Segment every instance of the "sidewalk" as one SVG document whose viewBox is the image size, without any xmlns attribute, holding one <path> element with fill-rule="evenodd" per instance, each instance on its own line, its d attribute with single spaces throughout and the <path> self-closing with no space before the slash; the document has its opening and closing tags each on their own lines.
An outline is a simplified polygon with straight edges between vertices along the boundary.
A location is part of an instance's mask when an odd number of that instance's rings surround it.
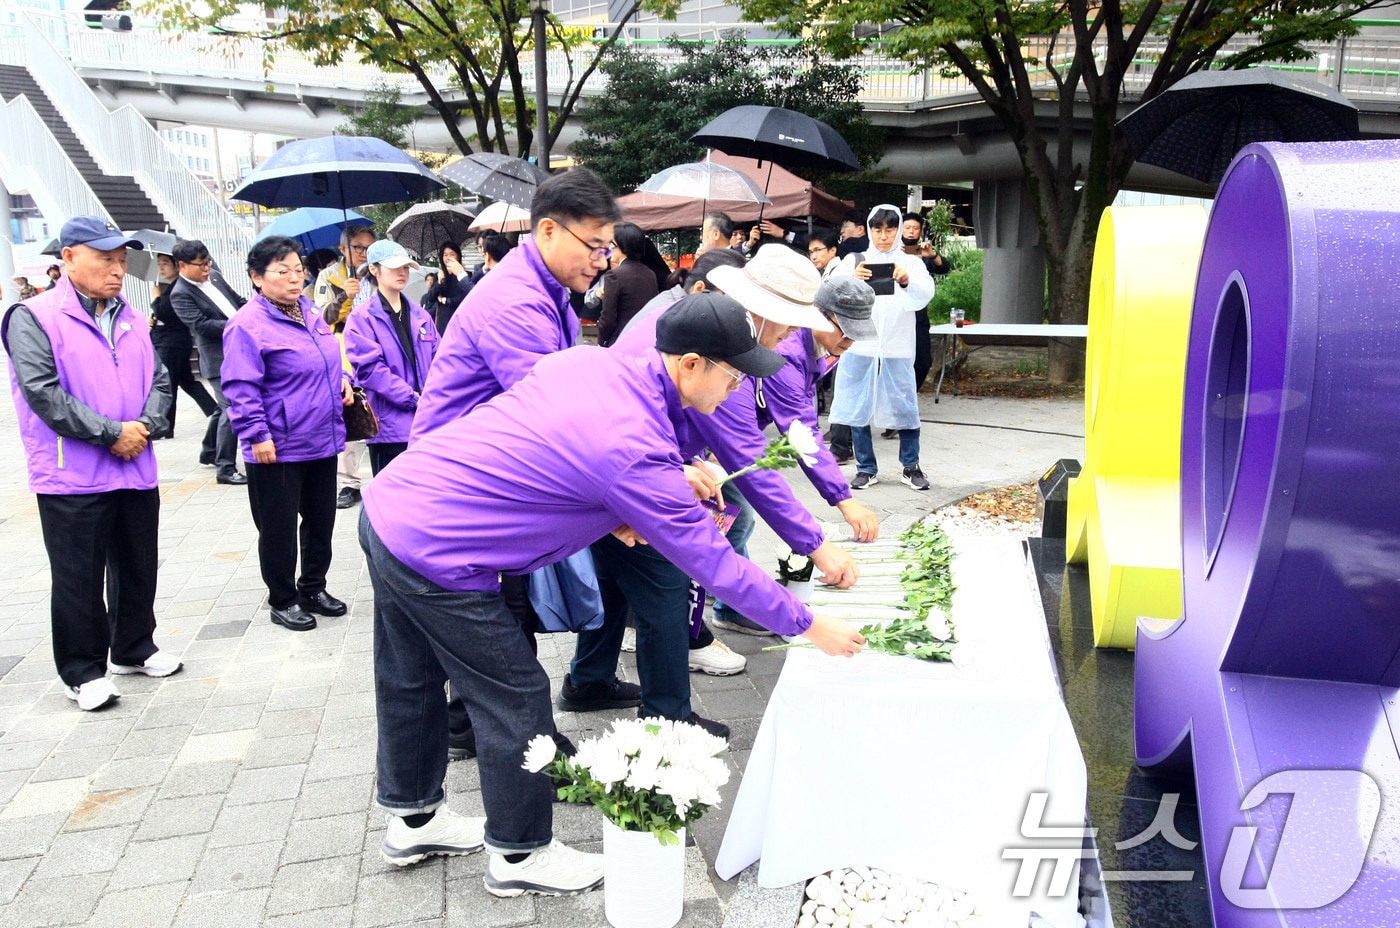
<svg viewBox="0 0 1400 928">
<path fill-rule="evenodd" d="M 358 509 L 340 513 L 328 590 L 351 605 L 349 614 L 301 635 L 270 624 L 245 490 L 215 484 L 213 469 L 195 464 L 202 423 L 193 404 L 181 396 L 177 438 L 157 443 L 162 493 L 158 645 L 185 658 L 185 671 L 171 678 L 120 677 L 121 702 L 102 712 L 82 713 L 60 692 L 48 639 L 48 571 L 33 497 L 28 491 L 12 403 L 0 403 L 0 773 L 0 926 L 316 926 L 604 926 L 601 892 L 578 897 L 495 899 L 481 886 L 486 857 L 434 858 L 400 870 L 379 857 L 384 814 L 373 806 L 375 750 L 370 585 L 354 535 Z M 934 487 L 922 494 L 899 485 L 894 442 L 875 441 L 887 480 L 858 496 L 893 533 L 934 508 L 981 489 L 1031 480 L 1061 457 L 1083 457 L 1081 402 L 946 398 L 924 407 L 923 466 Z M 760 649 L 772 640 L 721 633 L 727 643 L 750 658 L 749 672 L 729 679 L 692 675 L 696 711 L 731 724 L 733 776 L 722 806 L 700 822 L 690 849 L 685 926 L 718 926 L 737 882 L 715 882 L 709 873 L 754 735 L 784 658 Z M 593 809 L 559 805 L 554 813 L 557 836 L 586 850 L 601 849 L 601 822 Z M 467 815 L 482 813 L 474 761 L 449 765 L 448 804 Z M 545 636 L 539 654 L 557 689 L 573 650 L 567 636 Z M 605 726 L 614 714 L 558 714 L 559 728 L 578 740 Z M 845 526 L 796 473 L 797 493 L 823 520 Z M 751 551 L 760 565 L 771 565 L 773 536 L 761 523 Z M 636 680 L 632 655 L 624 655 L 624 676 Z"/>
</svg>

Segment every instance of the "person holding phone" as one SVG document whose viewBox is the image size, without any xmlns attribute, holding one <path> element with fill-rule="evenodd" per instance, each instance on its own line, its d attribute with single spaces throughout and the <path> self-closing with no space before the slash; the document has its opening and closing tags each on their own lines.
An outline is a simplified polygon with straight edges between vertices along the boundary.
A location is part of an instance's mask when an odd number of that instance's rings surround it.
<svg viewBox="0 0 1400 928">
<path fill-rule="evenodd" d="M 872 425 L 898 430 L 903 484 L 920 491 L 930 488 L 920 466 L 920 422 L 914 366 L 916 316 L 934 296 L 935 285 L 921 258 L 901 250 L 902 211 L 890 204 L 880 204 L 870 211 L 866 224 L 872 247 L 846 256 L 833 274 L 853 276 L 870 284 L 876 295 L 872 319 L 877 333 L 874 338 L 854 340 L 838 368 L 835 393 L 829 421 L 850 426 L 858 471 L 849 484 L 854 491 L 878 484 L 878 466 L 873 446 Z"/>
</svg>

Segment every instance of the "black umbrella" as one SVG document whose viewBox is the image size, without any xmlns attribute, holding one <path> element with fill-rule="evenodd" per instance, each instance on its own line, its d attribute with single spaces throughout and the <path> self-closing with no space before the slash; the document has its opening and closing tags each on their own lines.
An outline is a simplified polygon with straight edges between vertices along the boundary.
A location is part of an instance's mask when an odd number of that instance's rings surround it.
<svg viewBox="0 0 1400 928">
<path fill-rule="evenodd" d="M 388 236 L 422 259 L 432 255 L 443 242 L 452 242 L 460 252 L 460 244 L 471 236 L 470 227 L 475 217 L 474 213 L 462 206 L 439 201 L 414 205 L 394 219 L 387 229 Z"/>
<path fill-rule="evenodd" d="M 732 108 L 712 120 L 691 137 L 690 141 L 730 154 L 778 163 L 785 167 L 802 167 L 828 171 L 847 172 L 859 170 L 860 165 L 850 146 L 838 132 L 825 123 L 799 112 L 776 107 L 745 105 Z"/>
<path fill-rule="evenodd" d="M 55 237 L 48 242 L 43 248 L 40 253 L 46 255 L 57 257 L 61 256 L 61 245 L 59 237 Z"/>
<path fill-rule="evenodd" d="M 271 207 L 325 207 L 342 209 L 369 204 L 413 200 L 447 186 L 420 162 L 386 142 L 372 137 L 330 136 L 292 142 L 282 147 L 245 179 L 232 198 Z"/>
<path fill-rule="evenodd" d="M 469 154 L 449 164 L 438 171 L 439 176 L 472 192 L 528 210 L 537 187 L 550 177 L 549 173 L 533 163 L 502 154 L 485 152 Z"/>
<path fill-rule="evenodd" d="M 1119 121 L 1118 126 L 1140 162 L 1159 166 L 1204 182 L 1219 183 L 1234 156 L 1248 143 L 1264 141 L 1300 142 L 1349 140 L 1358 137 L 1358 110 L 1344 95 L 1314 80 L 1263 67 L 1244 70 L 1198 72 L 1179 81 Z"/>
<path fill-rule="evenodd" d="M 142 229 L 127 233 L 129 237 L 141 241 L 145 246 L 144 250 L 128 249 L 127 256 L 127 274 L 152 282 L 159 278 L 158 255 L 162 254 L 171 256 L 178 237 L 171 233 L 148 229 Z"/>
</svg>

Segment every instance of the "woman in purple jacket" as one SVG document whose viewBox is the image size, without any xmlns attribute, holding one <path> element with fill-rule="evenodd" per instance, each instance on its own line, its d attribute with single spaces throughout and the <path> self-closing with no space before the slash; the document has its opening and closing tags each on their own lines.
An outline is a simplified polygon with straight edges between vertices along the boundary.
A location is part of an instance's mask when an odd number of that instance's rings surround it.
<svg viewBox="0 0 1400 928">
<path fill-rule="evenodd" d="M 425 310 L 402 294 L 409 277 L 409 267 L 419 267 L 402 245 L 381 239 L 370 246 L 366 258 L 377 293 L 350 315 L 345 327 L 345 349 L 357 383 L 363 386 L 381 424 L 378 434 L 367 442 L 372 470 L 375 475 L 407 447 L 411 424 L 439 338 L 433 319 Z"/>
<path fill-rule="evenodd" d="M 289 238 L 273 235 L 254 244 L 247 257 L 247 271 L 258 293 L 228 321 L 223 333 L 222 387 L 229 404 L 230 424 L 239 438 L 248 478 L 248 494 L 258 537 L 260 568 L 268 590 L 272 622 L 298 632 L 316 628 L 315 615 L 338 616 L 346 614 L 346 604 L 326 592 L 326 576 L 331 560 L 336 488 L 336 458 L 346 445 L 342 406 L 352 403 L 351 382 L 342 369 L 340 344 L 313 302 L 302 293 L 307 278 L 297 242 Z M 297 577 L 298 537 L 300 541 L 301 573 Z"/>
</svg>

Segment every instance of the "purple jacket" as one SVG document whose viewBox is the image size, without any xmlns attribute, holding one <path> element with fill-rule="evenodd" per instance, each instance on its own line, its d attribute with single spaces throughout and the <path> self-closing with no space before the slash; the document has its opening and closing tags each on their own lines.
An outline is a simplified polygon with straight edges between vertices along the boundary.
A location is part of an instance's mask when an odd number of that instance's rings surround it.
<svg viewBox="0 0 1400 928">
<path fill-rule="evenodd" d="M 570 305 L 568 291 L 547 268 L 532 237 L 527 236 L 469 292 L 442 334 L 442 344 L 429 375 L 413 424 L 409 441 L 417 441 L 422 436 L 458 418 L 519 382 L 541 357 L 577 344 L 581 324 Z"/>
<path fill-rule="evenodd" d="M 415 391 L 413 374 L 390 312 L 379 295 L 348 316 L 344 330 L 345 350 L 358 384 L 364 387 L 369 401 L 379 419 L 380 431 L 369 443 L 407 442 L 415 413 L 420 401 L 420 392 Z M 420 391 L 440 342 L 435 324 L 429 314 L 406 297 L 401 297 L 409 315 Z"/>
<path fill-rule="evenodd" d="M 680 448 L 687 461 L 709 450 L 727 471 L 735 471 L 752 464 L 766 449 L 768 441 L 759 424 L 755 396 L 761 382 L 750 377 L 709 416 L 686 412 L 691 425 L 689 438 Z M 775 470 L 760 470 L 736 479 L 736 486 L 764 520 L 794 552 L 810 555 L 826 540 L 815 518 L 795 497 L 785 477 Z M 654 350 L 656 323 L 668 308 L 636 320 L 610 349 L 634 356 Z"/>
<path fill-rule="evenodd" d="M 119 296 L 111 345 L 80 302 L 76 291 L 65 274 L 54 287 L 24 302 L 49 340 L 61 390 L 96 413 L 117 423 L 140 420 L 154 381 L 155 356 L 146 316 L 135 312 Z M 62 495 L 95 493 L 123 489 L 152 489 L 158 486 L 156 457 L 151 446 L 130 461 L 124 461 L 103 445 L 65 438 L 34 412 L 22 393 L 13 362 L 8 367 L 21 438 L 25 449 L 31 492 Z"/>
<path fill-rule="evenodd" d="M 223 334 L 224 359 L 221 370 L 223 392 L 228 401 L 230 422 L 239 439 L 245 463 L 254 461 L 251 445 L 273 439 L 278 463 L 315 460 L 339 454 L 346 444 L 341 395 L 343 381 L 349 377 L 342 370 L 340 343 L 310 299 L 304 296 L 299 300 L 306 326 L 298 325 L 258 293 L 228 321 Z"/>
<path fill-rule="evenodd" d="M 838 359 L 829 355 L 819 358 L 817 346 L 810 330 L 801 328 L 779 344 L 776 350 L 788 362 L 777 373 L 763 381 L 764 406 L 756 408 L 760 429 L 773 422 L 779 431 L 785 432 L 793 421 L 801 421 L 811 429 L 819 447 L 817 463 L 811 467 L 800 465 L 817 491 L 828 504 L 834 506 L 852 496 L 849 484 L 832 454 L 823 442 L 816 409 L 816 394 L 818 382 L 833 371 Z"/>
<path fill-rule="evenodd" d="M 737 556 L 693 495 L 684 477 L 678 447 L 688 427 L 679 396 L 657 352 L 635 357 L 589 345 L 539 359 L 532 372 L 512 389 L 460 419 L 419 438 L 364 490 L 364 510 L 385 546 L 406 565 L 440 586 L 453 591 L 498 590 L 500 573 L 521 574 L 562 559 L 625 524 L 632 527 L 662 555 L 726 603 L 778 633 L 796 634 L 810 626 L 811 613 L 749 560 Z"/>
</svg>

